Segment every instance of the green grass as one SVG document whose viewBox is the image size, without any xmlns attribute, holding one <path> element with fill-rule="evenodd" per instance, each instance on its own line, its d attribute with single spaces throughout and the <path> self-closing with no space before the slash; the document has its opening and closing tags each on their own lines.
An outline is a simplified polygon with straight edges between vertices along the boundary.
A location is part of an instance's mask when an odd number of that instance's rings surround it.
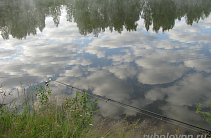
<svg viewBox="0 0 211 138">
<path fill-rule="evenodd" d="M 61 105 L 58 106 L 56 99 L 50 100 L 52 90 L 47 86 L 39 86 L 35 88 L 32 88 L 30 92 L 26 92 L 25 90 L 22 90 L 22 96 L 19 96 L 19 90 L 18 93 L 18 99 L 22 101 L 22 102 L 18 104 L 17 99 L 13 100 L 10 104 L 5 104 L 1 103 L 0 110 L 0 137 L 17 137 L 32 138 L 40 137 L 65 138 L 94 137 L 98 138 L 107 137 L 140 137 L 145 134 L 161 134 L 163 130 L 162 126 L 159 131 L 156 126 L 146 126 L 145 122 L 140 123 L 139 120 L 134 122 L 130 123 L 125 119 L 121 121 L 114 121 L 110 123 L 101 120 L 96 123 L 97 118 L 93 115 L 97 112 L 96 108 L 97 100 L 92 101 L 84 90 L 82 93 L 76 92 L 75 97 L 71 98 L 64 98 Z M 3 100 L 6 95 L 2 92 Z"/>
</svg>

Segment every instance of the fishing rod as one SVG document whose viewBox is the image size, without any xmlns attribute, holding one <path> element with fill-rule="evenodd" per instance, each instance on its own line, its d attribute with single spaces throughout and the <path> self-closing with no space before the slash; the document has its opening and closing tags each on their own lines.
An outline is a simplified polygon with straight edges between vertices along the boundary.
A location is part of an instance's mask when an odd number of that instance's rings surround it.
<svg viewBox="0 0 211 138">
<path fill-rule="evenodd" d="M 165 121 L 171 123 L 175 125 L 179 125 L 180 124 L 175 124 L 166 120 L 162 120 L 164 119 L 168 119 L 172 121 L 187 125 L 188 126 L 192 126 L 190 127 L 196 128 L 200 130 L 202 130 L 206 132 L 211 133 L 211 130 L 206 129 L 201 127 L 196 126 L 182 121 L 168 117 L 154 112 L 150 111 L 140 108 L 123 103 L 109 98 L 88 92 L 87 91 L 83 89 L 78 88 L 67 84 L 56 80 L 57 79 L 52 80 L 51 78 L 47 81 L 45 81 L 46 86 L 48 86 L 51 81 L 54 81 L 61 84 L 67 86 L 72 88 L 70 89 L 75 89 L 80 91 L 82 92 L 86 91 L 87 94 L 90 95 L 92 95 L 101 99 L 106 100 L 106 102 L 110 102 L 119 106 L 121 106 L 125 108 L 130 107 L 127 109 L 133 110 L 131 109 L 135 109 L 137 111 L 142 111 L 138 113 L 140 113 L 144 114 L 148 116 L 156 118 L 162 121 Z M 184 126 L 183 127 L 194 131 L 195 131 L 195 130 L 188 128 Z M 1 78 L 10 78 L 8 77 L 0 77 Z M 150 116 L 149 114 L 156 115 L 154 116 Z M 161 117 L 162 118 L 154 117 L 157 116 Z"/>
<path fill-rule="evenodd" d="M 211 130 L 210 130 L 200 127 L 190 124 L 186 122 L 181 121 L 176 119 L 171 118 L 157 113 L 150 111 L 144 109 L 129 105 L 130 104 L 126 104 L 112 99 L 101 96 L 96 94 L 90 93 L 83 89 L 78 88 L 67 84 L 56 80 L 55 79 L 53 80 L 50 78 L 49 80 L 45 82 L 46 86 L 50 85 L 49 84 L 49 82 L 54 81 L 56 82 L 72 88 L 73 89 L 75 89 L 83 92 L 85 91 L 88 95 L 92 95 L 99 98 L 106 100 L 106 102 L 110 102 L 115 103 L 122 106 L 123 107 L 129 107 L 133 109 L 135 109 L 146 113 L 153 114 L 153 115 L 161 117 L 160 120 L 164 119 L 168 119 L 172 121 L 187 125 L 187 126 L 191 126 L 191 127 L 199 129 L 209 133 L 211 133 Z"/>
</svg>

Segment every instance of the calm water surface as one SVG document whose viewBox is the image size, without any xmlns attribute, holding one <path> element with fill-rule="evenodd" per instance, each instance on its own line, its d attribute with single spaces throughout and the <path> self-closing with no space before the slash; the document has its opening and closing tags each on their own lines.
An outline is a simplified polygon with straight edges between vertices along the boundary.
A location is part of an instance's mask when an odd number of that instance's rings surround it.
<svg viewBox="0 0 211 138">
<path fill-rule="evenodd" d="M 211 100 L 211 3 L 210 0 L 102 0 L 35 0 L 0 0 L 0 30 L 1 34 L 0 41 L 0 83 L 7 92 L 16 91 L 16 88 L 20 88 L 20 81 L 24 87 L 28 87 L 29 84 L 36 85 L 45 81 L 52 77 L 62 82 L 81 88 L 89 90 L 93 93 L 138 107 L 146 109 L 160 114 L 196 125 L 201 124 L 204 128 L 211 129 L 211 125 L 202 120 L 203 119 L 200 115 L 195 113 L 196 109 L 196 103 L 202 103 L 204 110 L 208 109 L 208 104 Z M 102 101 L 99 101 L 98 105 L 104 117 L 114 117 L 126 114 L 139 118 L 151 120 L 152 118 L 146 116 L 142 116 L 136 112 Z M 70 95 L 71 93 L 68 88 L 57 83 L 52 83 L 53 95 L 56 95 L 59 87 L 60 93 Z M 166 133 L 179 127 L 177 126 L 165 124 L 165 122 L 158 122 L 167 126 Z M 17 96 L 14 92 L 13 98 Z M 8 100 L 12 100 L 11 96 Z"/>
</svg>

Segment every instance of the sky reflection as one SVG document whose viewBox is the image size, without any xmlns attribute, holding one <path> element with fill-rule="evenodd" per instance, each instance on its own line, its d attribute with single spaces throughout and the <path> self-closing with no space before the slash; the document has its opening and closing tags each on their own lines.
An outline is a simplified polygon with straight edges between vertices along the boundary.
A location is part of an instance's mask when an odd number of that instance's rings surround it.
<svg viewBox="0 0 211 138">
<path fill-rule="evenodd" d="M 202 103 L 205 108 L 210 101 L 211 97 L 211 46 L 210 32 L 211 24 L 211 16 L 191 25 L 187 25 L 185 18 L 175 22 L 174 28 L 162 34 L 162 29 L 157 30 L 157 34 L 151 27 L 148 32 L 145 31 L 145 19 L 138 19 L 136 31 L 130 32 L 124 27 L 120 34 L 116 31 L 110 32 L 109 27 L 103 32 L 98 32 L 98 37 L 94 37 L 90 34 L 84 36 L 79 33 L 78 23 L 66 21 L 67 13 L 64 6 L 61 10 L 61 14 L 58 27 L 55 27 L 55 23 L 51 17 L 46 17 L 45 22 L 45 27 L 41 32 L 37 27 L 35 36 L 29 35 L 26 39 L 20 40 L 10 37 L 7 41 L 0 37 L 0 76 L 9 78 L 0 78 L 0 82 L 5 90 L 8 92 L 20 87 L 20 80 L 26 88 L 29 84 L 36 85 L 41 82 L 45 81 L 50 77 L 54 77 L 59 81 L 81 88 L 91 90 L 93 93 L 138 107 L 161 113 L 167 116 L 197 125 L 201 124 L 209 129 L 210 125 L 203 122 L 201 117 L 195 113 L 196 106 L 195 103 Z M 136 112 L 122 108 L 100 101 L 98 105 L 101 110 L 101 114 L 105 117 L 111 116 L 115 116 L 123 114 L 136 115 Z M 60 91 L 64 94 L 69 94 L 66 87 L 61 86 Z M 58 84 L 53 83 L 52 87 L 54 91 L 53 95 L 56 95 Z M 206 54 L 203 50 L 206 49 Z"/>
</svg>

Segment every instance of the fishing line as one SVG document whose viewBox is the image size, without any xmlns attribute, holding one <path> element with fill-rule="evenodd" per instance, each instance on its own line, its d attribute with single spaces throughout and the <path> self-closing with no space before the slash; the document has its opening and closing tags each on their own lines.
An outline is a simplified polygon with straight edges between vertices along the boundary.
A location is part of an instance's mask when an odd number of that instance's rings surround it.
<svg viewBox="0 0 211 138">
<path fill-rule="evenodd" d="M 131 108 L 127 106 L 125 106 L 121 104 L 119 104 L 115 102 L 112 101 L 115 101 L 104 97 L 103 97 L 93 94 L 88 93 L 86 94 L 90 95 L 94 97 L 97 97 L 103 100 L 107 100 L 105 101 L 113 104 L 114 104 L 118 106 L 132 110 L 141 114 L 144 114 L 145 115 L 159 120 L 162 121 L 173 124 L 173 125 L 177 125 L 182 127 L 193 131 L 198 132 L 197 130 L 189 128 L 180 124 L 165 120 L 163 118 L 159 118 L 148 114 L 140 111 L 141 110 L 139 110 L 132 108 Z"/>
<path fill-rule="evenodd" d="M 163 120 L 163 119 L 168 119 L 172 121 L 174 121 L 179 123 L 184 124 L 188 126 L 190 126 L 194 128 L 196 128 L 200 130 L 206 131 L 205 132 L 208 132 L 211 133 L 211 130 L 208 130 L 204 128 L 199 127 L 185 122 L 181 121 L 169 117 L 166 117 L 166 116 L 157 113 L 154 113 L 155 112 L 149 111 L 141 108 L 135 107 L 128 104 L 126 104 L 118 101 L 116 101 L 112 99 L 107 98 L 99 95 L 101 95 L 93 94 L 93 93 L 90 93 L 85 90 L 75 87 L 71 85 L 68 85 L 69 84 L 63 83 L 64 82 L 56 81 L 55 79 L 53 80 L 51 78 L 48 81 L 45 82 L 47 86 L 49 84 L 50 81 L 54 81 L 58 83 L 65 85 L 65 86 L 71 87 L 72 89 L 75 89 L 83 92 L 85 91 L 88 95 L 92 95 L 96 97 L 103 99 L 103 100 L 106 100 L 106 102 L 110 102 L 122 107 L 127 108 L 131 110 L 138 111 L 138 112 L 154 118 L 156 118 L 162 121 L 164 121 L 175 125 L 179 125 L 179 124 L 175 124 L 175 123 L 166 120 Z M 197 132 L 197 130 L 192 129 L 185 126 L 182 126 L 180 125 L 182 127 L 193 131 L 196 131 Z M 149 115 L 149 114 L 152 114 L 155 115 L 155 116 Z M 155 116 L 159 116 L 159 117 L 155 117 Z M 149 113 L 148 115 L 147 113 Z M 161 117 L 160 119 L 159 117 Z M 141 112 L 141 111 L 143 111 Z M 144 112 L 146 112 L 144 113 Z M 134 109 L 135 109 L 135 110 Z"/>
<path fill-rule="evenodd" d="M 169 121 L 162 119 L 164 118 L 159 118 L 148 114 L 140 111 L 141 110 L 134 109 L 134 106 L 133 108 L 126 106 L 125 106 L 121 104 L 125 104 L 120 102 L 117 103 L 117 101 L 113 100 L 103 97 L 100 96 L 95 94 L 87 93 L 86 91 L 87 94 L 93 96 L 93 97 L 97 97 L 103 100 L 107 100 L 105 101 L 113 104 L 114 104 L 118 106 L 132 110 L 141 114 L 144 114 L 145 115 L 159 120 L 162 121 L 173 124 L 173 125 L 177 125 L 182 127 L 193 131 L 198 132 L 197 130 L 190 128 L 187 127 L 183 125 Z"/>
</svg>

